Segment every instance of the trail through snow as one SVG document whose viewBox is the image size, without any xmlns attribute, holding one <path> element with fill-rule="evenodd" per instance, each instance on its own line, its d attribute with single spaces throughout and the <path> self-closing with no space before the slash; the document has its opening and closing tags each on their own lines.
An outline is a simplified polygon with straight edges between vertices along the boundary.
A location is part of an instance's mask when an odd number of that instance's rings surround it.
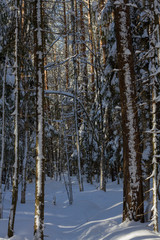
<svg viewBox="0 0 160 240">
<path fill-rule="evenodd" d="M 115 182 L 107 184 L 107 191 L 105 192 L 101 191 L 96 188 L 96 183 L 92 185 L 85 183 L 84 186 L 84 192 L 79 192 L 78 184 L 76 180 L 72 180 L 73 184 L 73 194 L 74 200 L 73 205 L 69 206 L 67 196 L 64 184 L 61 182 L 57 182 L 53 180 L 47 179 L 45 186 L 45 228 L 44 232 L 45 236 L 44 240 L 160 240 L 160 234 L 156 234 L 152 232 L 152 228 L 148 227 L 148 223 L 140 224 L 142 223 L 126 222 L 122 223 L 122 197 L 123 193 L 122 189 L 122 185 L 119 185 Z M 34 183 L 27 184 L 26 204 L 20 204 L 20 193 L 17 207 L 15 225 L 15 235 L 10 240 L 33 240 L 34 210 Z M 6 240 L 9 213 L 11 198 L 11 192 L 7 191 L 4 197 L 4 210 L 3 219 L 0 220 L 0 240 Z M 52 202 L 56 199 L 56 205 Z"/>
</svg>

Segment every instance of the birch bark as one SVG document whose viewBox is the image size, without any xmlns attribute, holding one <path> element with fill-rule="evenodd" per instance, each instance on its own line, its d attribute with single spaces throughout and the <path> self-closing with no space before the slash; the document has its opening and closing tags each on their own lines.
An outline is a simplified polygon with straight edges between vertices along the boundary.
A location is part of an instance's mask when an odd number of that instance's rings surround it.
<svg viewBox="0 0 160 240">
<path fill-rule="evenodd" d="M 151 15 L 153 14 L 154 18 L 152 23 L 150 27 L 150 33 L 152 33 L 150 37 L 150 51 L 152 52 L 152 56 L 150 60 L 150 74 L 152 85 L 152 136 L 153 156 L 152 162 L 153 166 L 153 171 L 151 176 L 153 177 L 153 204 L 152 211 L 153 213 L 152 220 L 151 224 L 153 224 L 154 231 L 158 233 L 158 211 L 157 190 L 157 174 L 158 170 L 157 153 L 157 108 L 156 103 L 157 93 L 158 73 L 158 71 L 160 63 L 160 50 L 159 46 L 160 42 L 159 21 L 159 13 L 158 8 L 159 10 L 159 4 L 157 0 L 150 0 L 150 5 Z"/>
<path fill-rule="evenodd" d="M 35 45 L 34 54 L 35 60 L 34 58 L 35 68 L 36 90 L 36 107 L 37 115 L 36 113 L 37 118 L 36 141 L 36 175 L 35 198 L 35 207 L 34 230 L 34 240 L 43 240 L 44 238 L 44 233 L 43 235 L 44 229 L 44 56 L 43 52 L 44 48 L 44 40 L 43 23 L 43 19 L 42 0 L 35 0 L 34 5 L 34 17 L 35 15 L 34 22 L 35 27 L 34 36 L 34 41 Z"/>
<path fill-rule="evenodd" d="M 157 193 L 157 169 L 158 171 L 157 164 L 157 132 L 156 125 L 157 127 L 156 120 L 156 101 L 155 103 L 156 95 L 156 88 L 155 83 L 153 80 L 152 93 L 152 127 L 153 135 L 152 139 L 153 149 L 153 157 L 152 161 L 153 167 L 153 201 L 153 209 L 152 207 L 153 212 L 152 221 L 153 221 L 154 229 L 155 232 L 158 232 L 158 210 Z"/>
</svg>

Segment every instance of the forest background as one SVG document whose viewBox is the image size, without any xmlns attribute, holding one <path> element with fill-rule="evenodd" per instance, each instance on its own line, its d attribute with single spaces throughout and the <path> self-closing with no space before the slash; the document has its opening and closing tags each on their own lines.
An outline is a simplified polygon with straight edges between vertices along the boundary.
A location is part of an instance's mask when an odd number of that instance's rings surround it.
<svg viewBox="0 0 160 240">
<path fill-rule="evenodd" d="M 21 202 L 25 203 L 26 182 L 35 180 L 35 214 L 34 231 L 35 239 L 43 239 L 44 209 L 44 189 L 45 175 L 60 180 L 67 171 L 66 187 L 70 204 L 73 204 L 72 181 L 72 176 L 76 175 L 79 183 L 79 190 L 83 191 L 83 179 L 86 178 L 88 182 L 92 184 L 94 179 L 98 182 L 100 190 L 106 191 L 108 178 L 118 182 L 123 178 L 124 189 L 123 198 L 123 222 L 127 219 L 141 222 L 151 220 L 154 225 L 154 230 L 158 231 L 157 199 L 160 195 L 159 190 L 158 166 L 159 152 L 159 114 L 159 73 L 160 49 L 159 16 L 160 4 L 158 0 L 116 0 L 101 1 L 59 0 L 54 1 L 30 0 L 17 0 L 13 1 L 4 0 L 0 1 L 0 89 L 1 97 L 0 101 L 1 127 L 0 149 L 1 153 L 0 178 L 0 217 L 3 211 L 2 196 L 3 184 L 8 189 L 12 184 L 12 199 L 8 227 L 8 237 L 13 236 L 19 182 L 21 186 Z M 149 202 L 144 210 L 144 201 Z M 149 183 L 152 177 L 153 186 Z M 152 188 L 154 194 L 149 194 Z"/>
</svg>

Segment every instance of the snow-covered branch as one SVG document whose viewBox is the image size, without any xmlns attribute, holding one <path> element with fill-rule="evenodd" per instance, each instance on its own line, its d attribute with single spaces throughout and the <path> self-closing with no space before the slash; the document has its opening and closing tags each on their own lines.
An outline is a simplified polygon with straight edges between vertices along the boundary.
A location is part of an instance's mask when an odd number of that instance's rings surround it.
<svg viewBox="0 0 160 240">
<path fill-rule="evenodd" d="M 52 94 L 62 95 L 67 97 L 74 98 L 75 98 L 75 95 L 71 93 L 62 91 L 48 90 L 46 90 L 44 91 L 45 95 Z M 94 127 L 86 110 L 83 104 L 80 100 L 80 98 L 79 100 L 76 96 L 76 100 L 78 101 L 86 115 L 87 118 L 94 133 Z M 96 139 L 97 141 L 97 138 Z"/>
<path fill-rule="evenodd" d="M 60 62 L 55 62 L 49 63 L 44 67 L 46 71 L 47 70 L 51 70 L 49 69 L 57 66 L 62 65 L 72 59 L 76 57 L 77 57 L 77 53 L 76 55 L 69 57 L 64 60 Z"/>
</svg>

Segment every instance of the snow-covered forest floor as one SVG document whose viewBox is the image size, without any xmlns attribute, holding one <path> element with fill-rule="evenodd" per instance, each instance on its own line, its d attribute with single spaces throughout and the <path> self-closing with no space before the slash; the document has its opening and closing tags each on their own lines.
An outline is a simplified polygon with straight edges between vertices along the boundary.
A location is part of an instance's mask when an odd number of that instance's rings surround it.
<svg viewBox="0 0 160 240">
<path fill-rule="evenodd" d="M 122 223 L 122 184 L 119 185 L 115 182 L 111 183 L 107 183 L 107 191 L 105 192 L 98 190 L 96 183 L 92 185 L 84 183 L 84 192 L 79 192 L 78 184 L 75 178 L 73 181 L 73 194 L 74 200 L 73 205 L 69 205 L 66 191 L 63 182 L 57 182 L 53 180 L 47 179 L 45 186 L 45 240 L 104 240 L 102 239 L 111 240 L 160 240 L 160 234 L 154 234 L 151 227 L 148 227 L 148 223 L 140 224 L 142 223 L 128 222 Z M 20 204 L 20 193 L 19 196 L 16 214 L 15 227 L 15 236 L 9 239 L 16 240 L 33 240 L 34 206 L 34 183 L 27 184 L 26 204 Z M 2 220 L 0 220 L 0 240 L 6 239 L 8 220 L 11 198 L 11 192 L 6 190 L 4 197 L 4 215 Z M 56 197 L 56 206 L 53 202 Z"/>
</svg>

